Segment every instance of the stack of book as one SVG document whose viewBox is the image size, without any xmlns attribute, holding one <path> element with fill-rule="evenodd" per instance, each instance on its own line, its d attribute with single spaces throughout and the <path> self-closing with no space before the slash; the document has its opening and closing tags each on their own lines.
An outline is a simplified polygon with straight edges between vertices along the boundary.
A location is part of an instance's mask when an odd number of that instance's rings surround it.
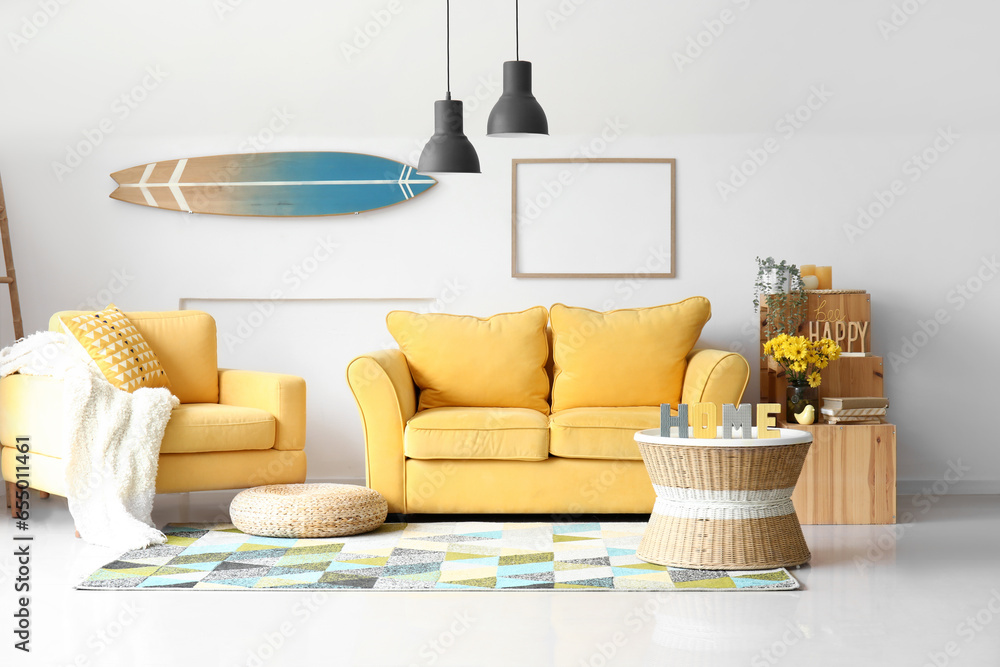
<svg viewBox="0 0 1000 667">
<path fill-rule="evenodd" d="M 888 399 L 883 397 L 845 397 L 839 398 L 829 397 L 822 399 L 823 403 L 821 410 L 822 415 L 828 423 L 854 423 L 861 424 L 884 423 L 888 405 Z"/>
</svg>

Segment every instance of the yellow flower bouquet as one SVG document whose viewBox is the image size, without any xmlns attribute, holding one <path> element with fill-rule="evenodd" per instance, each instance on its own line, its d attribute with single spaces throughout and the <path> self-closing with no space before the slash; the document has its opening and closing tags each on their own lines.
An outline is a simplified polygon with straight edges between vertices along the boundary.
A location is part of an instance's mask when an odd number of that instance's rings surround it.
<svg viewBox="0 0 1000 667">
<path fill-rule="evenodd" d="M 825 338 L 812 342 L 804 336 L 790 336 L 786 334 L 780 334 L 764 343 L 764 353 L 773 357 L 786 371 L 789 383 L 803 385 L 808 381 L 809 387 L 818 387 L 821 383 L 821 370 L 840 357 L 841 347 L 831 339 Z"/>
</svg>

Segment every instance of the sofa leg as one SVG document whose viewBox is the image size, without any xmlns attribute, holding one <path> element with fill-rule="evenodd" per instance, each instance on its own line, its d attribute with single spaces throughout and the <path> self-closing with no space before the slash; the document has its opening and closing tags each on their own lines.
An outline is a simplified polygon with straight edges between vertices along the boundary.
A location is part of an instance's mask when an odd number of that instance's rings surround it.
<svg viewBox="0 0 1000 667">
<path fill-rule="evenodd" d="M 39 491 L 39 498 L 44 499 L 46 499 L 50 497 L 50 493 L 48 492 L 43 491 Z"/>
<path fill-rule="evenodd" d="M 79 539 L 81 536 L 79 532 L 80 531 L 75 531 L 75 538 Z"/>
</svg>

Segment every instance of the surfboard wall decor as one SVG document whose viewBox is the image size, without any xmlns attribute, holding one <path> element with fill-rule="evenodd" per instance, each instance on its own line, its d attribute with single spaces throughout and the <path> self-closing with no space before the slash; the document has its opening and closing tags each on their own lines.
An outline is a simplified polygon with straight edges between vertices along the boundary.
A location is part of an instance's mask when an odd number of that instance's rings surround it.
<svg viewBox="0 0 1000 667">
<path fill-rule="evenodd" d="M 224 155 L 171 160 L 141 165 L 110 174 L 119 186 L 110 196 L 115 199 L 140 205 L 176 211 L 236 216 L 265 216 L 286 217 L 342 215 L 382 208 L 409 200 L 437 185 L 436 179 L 416 173 L 413 167 L 390 159 L 362 154 L 338 152 L 280 152 Z"/>
</svg>

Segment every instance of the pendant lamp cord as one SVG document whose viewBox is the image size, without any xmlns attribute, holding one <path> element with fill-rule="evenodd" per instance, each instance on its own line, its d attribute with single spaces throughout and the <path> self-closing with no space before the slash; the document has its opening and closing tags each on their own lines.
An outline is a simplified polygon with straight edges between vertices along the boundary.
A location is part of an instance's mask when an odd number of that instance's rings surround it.
<svg viewBox="0 0 1000 667">
<path fill-rule="evenodd" d="M 447 86 L 447 95 L 446 99 L 451 100 L 450 85 L 450 0 L 446 0 L 446 56 L 447 64 L 446 68 Z"/>
<path fill-rule="evenodd" d="M 515 0 L 515 29 L 516 51 L 516 60 L 519 60 L 519 19 L 518 2 L 519 1 Z"/>
</svg>

